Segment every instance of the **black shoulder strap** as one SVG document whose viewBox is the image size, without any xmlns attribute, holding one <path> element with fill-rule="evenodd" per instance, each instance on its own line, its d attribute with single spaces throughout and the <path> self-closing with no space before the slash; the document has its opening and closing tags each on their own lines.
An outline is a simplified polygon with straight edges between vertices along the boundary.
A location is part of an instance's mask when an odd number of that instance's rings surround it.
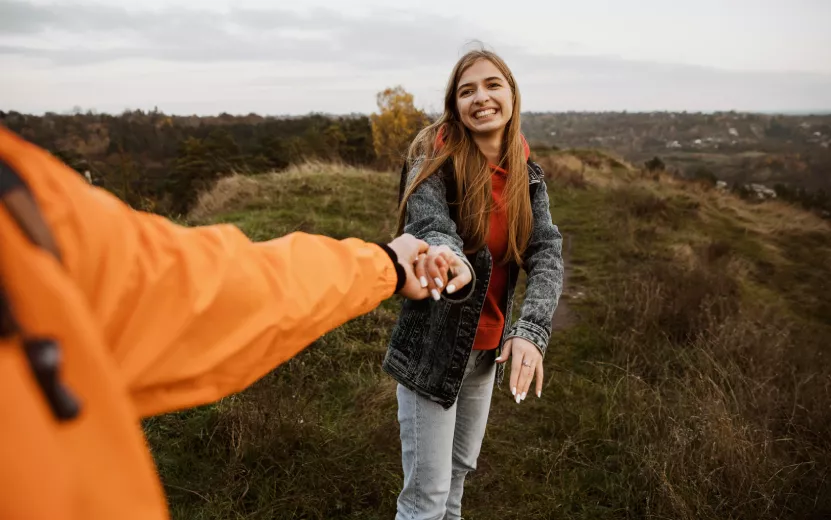
<svg viewBox="0 0 831 520">
<path fill-rule="evenodd" d="M 451 200 L 455 200 L 455 182 L 453 182 L 452 167 L 452 160 L 448 159 L 444 166 L 436 173 L 443 175 L 449 199 Z M 405 160 L 402 166 L 400 174 L 398 200 L 399 207 L 403 199 L 403 196 L 406 190 L 407 183 L 407 179 L 409 175 L 409 170 L 410 166 L 409 161 Z"/>
<path fill-rule="evenodd" d="M 24 186 L 22 181 L 18 175 L 7 165 L 4 162 L 0 161 L 0 197 L 2 197 L 13 190 Z"/>
<path fill-rule="evenodd" d="M 27 336 L 14 315 L 11 303 L 0 286 L 0 336 L 18 335 L 22 341 L 24 350 L 31 370 L 55 418 L 60 421 L 68 421 L 77 417 L 80 412 L 80 404 L 76 397 L 62 382 L 59 374 L 61 361 L 60 346 L 56 340 L 49 338 L 37 338 Z M 18 174 L 8 165 L 0 160 L 0 205 L 4 206 L 14 221 L 33 244 L 49 252 L 60 262 L 61 259 L 57 244 L 30 191 Z"/>
<path fill-rule="evenodd" d="M 544 174 L 541 167 L 537 164 L 529 159 L 527 163 L 528 167 L 529 181 L 529 186 L 530 198 L 533 199 L 537 191 L 543 184 Z"/>
<path fill-rule="evenodd" d="M 408 169 L 408 162 L 409 161 L 405 160 L 402 166 L 400 177 L 399 189 L 398 198 L 398 206 L 401 204 L 406 186 L 409 167 Z"/>
<path fill-rule="evenodd" d="M 4 162 L 0 161 L 0 201 L 30 241 L 50 253 L 60 262 L 61 256 L 54 238 L 34 199 L 25 184 L 14 170 Z"/>
</svg>

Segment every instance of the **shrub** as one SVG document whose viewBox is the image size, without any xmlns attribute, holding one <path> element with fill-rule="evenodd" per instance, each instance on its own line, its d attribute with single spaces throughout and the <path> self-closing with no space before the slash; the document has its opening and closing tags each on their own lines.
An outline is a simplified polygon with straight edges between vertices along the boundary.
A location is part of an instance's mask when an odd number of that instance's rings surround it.
<svg viewBox="0 0 831 520">
<path fill-rule="evenodd" d="M 662 171 L 666 169 L 664 162 L 657 156 L 644 163 L 646 170 L 651 172 L 658 171 Z"/>
</svg>

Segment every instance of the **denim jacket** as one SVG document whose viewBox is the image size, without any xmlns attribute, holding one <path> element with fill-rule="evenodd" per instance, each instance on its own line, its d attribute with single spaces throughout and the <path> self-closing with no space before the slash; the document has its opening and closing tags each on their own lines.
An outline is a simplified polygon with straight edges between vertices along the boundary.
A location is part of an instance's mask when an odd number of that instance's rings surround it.
<svg viewBox="0 0 831 520">
<path fill-rule="evenodd" d="M 451 161 L 419 185 L 408 200 L 404 232 L 426 241 L 432 246 L 446 245 L 471 266 L 473 281 L 453 295 L 443 293 L 440 302 L 428 298 L 420 301 L 404 300 L 382 366 L 384 370 L 405 387 L 448 408 L 455 402 L 461 385 L 464 370 L 473 346 L 481 311 L 485 302 L 492 266 L 492 256 L 487 246 L 472 254 L 463 254 L 463 241 L 457 232 L 455 205 L 447 202 L 456 200 L 456 193 Z M 551 332 L 552 320 L 563 287 L 562 237 L 550 214 L 549 199 L 541 167 L 532 161 L 527 162 L 533 218 L 533 230 L 522 261 L 527 275 L 526 295 L 517 321 L 509 326 L 513 309 L 513 299 L 520 268 L 514 262 L 509 265 L 507 300 L 504 307 L 506 321 L 499 349 L 509 337 L 521 337 L 531 342 L 545 355 Z M 407 185 L 415 179 L 420 166 L 418 160 L 406 176 Z M 497 370 L 497 384 L 501 383 L 504 373 L 504 365 L 500 364 Z"/>
</svg>

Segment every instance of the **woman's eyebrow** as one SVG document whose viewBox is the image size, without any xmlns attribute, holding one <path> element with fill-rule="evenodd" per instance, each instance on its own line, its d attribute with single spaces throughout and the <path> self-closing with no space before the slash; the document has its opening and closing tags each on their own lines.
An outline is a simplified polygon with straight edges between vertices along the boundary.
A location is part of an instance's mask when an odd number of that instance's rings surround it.
<svg viewBox="0 0 831 520">
<path fill-rule="evenodd" d="M 457 88 L 457 92 L 463 88 L 466 87 L 472 86 L 474 82 L 469 82 L 459 85 Z M 491 76 L 493 77 L 489 77 L 484 80 L 486 82 L 494 80 L 500 81 L 500 82 L 504 80 L 500 77 L 496 76 Z"/>
</svg>

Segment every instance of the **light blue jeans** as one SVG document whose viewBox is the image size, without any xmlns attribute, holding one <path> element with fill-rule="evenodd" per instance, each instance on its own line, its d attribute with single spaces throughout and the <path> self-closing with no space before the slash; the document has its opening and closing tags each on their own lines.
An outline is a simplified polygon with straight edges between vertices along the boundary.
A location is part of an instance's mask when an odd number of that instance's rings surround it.
<svg viewBox="0 0 831 520">
<path fill-rule="evenodd" d="M 468 362 L 458 398 L 451 408 L 445 410 L 442 406 L 399 385 L 397 391 L 404 484 L 398 499 L 396 520 L 453 520 L 461 518 L 461 503 L 465 478 L 468 472 L 475 470 L 485 431 L 490 406 L 495 374 L 495 351 L 472 351 Z"/>
</svg>

